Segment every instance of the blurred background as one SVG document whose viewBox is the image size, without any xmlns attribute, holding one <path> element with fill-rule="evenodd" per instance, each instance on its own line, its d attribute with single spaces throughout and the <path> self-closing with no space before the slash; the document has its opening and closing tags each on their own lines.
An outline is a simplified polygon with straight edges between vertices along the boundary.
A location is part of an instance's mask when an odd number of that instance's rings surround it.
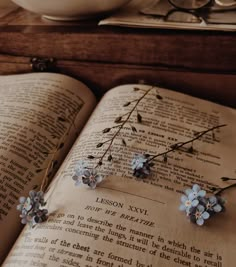
<svg viewBox="0 0 236 267">
<path fill-rule="evenodd" d="M 10 0 L 0 0 L 0 7 L 4 7 L 14 5 Z"/>
</svg>

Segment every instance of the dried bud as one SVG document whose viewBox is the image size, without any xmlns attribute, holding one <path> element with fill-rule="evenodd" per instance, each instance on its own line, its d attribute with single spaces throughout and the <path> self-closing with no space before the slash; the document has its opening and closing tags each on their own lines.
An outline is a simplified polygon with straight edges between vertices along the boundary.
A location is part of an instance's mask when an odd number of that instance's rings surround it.
<svg viewBox="0 0 236 267">
<path fill-rule="evenodd" d="M 96 147 L 98 148 L 102 147 L 103 143 L 98 143 Z"/>
<path fill-rule="evenodd" d="M 137 120 L 140 124 L 142 121 L 142 117 L 138 112 L 137 116 Z"/>
<path fill-rule="evenodd" d="M 227 177 L 221 177 L 222 181 L 227 181 L 231 179 Z"/>
<path fill-rule="evenodd" d="M 119 118 L 118 116 L 115 120 L 115 123 L 117 123 L 121 122 L 122 118 L 120 115 Z"/>
<path fill-rule="evenodd" d="M 58 163 L 58 161 L 57 160 L 53 160 L 51 164 L 51 167 L 54 168 L 55 168 Z"/>
<path fill-rule="evenodd" d="M 140 89 L 141 88 L 135 87 L 134 86 L 134 91 L 139 91 Z"/>
<path fill-rule="evenodd" d="M 112 129 L 110 128 L 105 128 L 103 131 L 103 133 L 107 133 Z"/>
<path fill-rule="evenodd" d="M 103 164 L 102 161 L 99 161 L 98 164 L 100 166 Z"/>
<path fill-rule="evenodd" d="M 127 145 L 124 139 L 122 139 L 122 143 L 124 146 L 128 146 Z"/>
<path fill-rule="evenodd" d="M 113 157 L 112 159 L 112 155 L 109 155 L 107 159 L 108 161 L 112 161 Z"/>
<path fill-rule="evenodd" d="M 95 157 L 91 155 L 88 155 L 88 159 L 94 159 Z"/>
<path fill-rule="evenodd" d="M 58 147 L 58 149 L 60 149 L 64 147 L 64 143 L 61 143 Z"/>
<path fill-rule="evenodd" d="M 130 105 L 131 103 L 132 102 L 128 102 L 124 104 L 123 107 L 126 107 Z"/>
<path fill-rule="evenodd" d="M 153 167 L 155 165 L 153 164 L 155 163 L 152 162 L 148 163 L 149 168 L 150 167 Z"/>
<path fill-rule="evenodd" d="M 133 126 L 131 126 L 131 128 L 133 132 L 137 132 L 137 129 Z"/>
<path fill-rule="evenodd" d="M 178 144 L 174 144 L 169 147 L 172 149 L 176 149 L 178 146 Z"/>
<path fill-rule="evenodd" d="M 163 159 L 164 162 L 167 162 L 167 156 L 168 155 L 164 154 Z"/>
<path fill-rule="evenodd" d="M 192 146 L 188 148 L 188 152 L 191 153 L 195 152 L 194 151 L 193 146 Z"/>
<path fill-rule="evenodd" d="M 162 96 L 161 97 L 158 93 L 156 96 L 157 99 L 162 100 L 163 99 Z"/>
<path fill-rule="evenodd" d="M 58 121 L 65 122 L 66 120 L 66 119 L 62 117 L 58 117 L 58 119 L 57 117 Z"/>
<path fill-rule="evenodd" d="M 212 139 L 215 140 L 216 140 L 215 135 L 214 131 L 213 133 L 212 131 Z"/>
</svg>

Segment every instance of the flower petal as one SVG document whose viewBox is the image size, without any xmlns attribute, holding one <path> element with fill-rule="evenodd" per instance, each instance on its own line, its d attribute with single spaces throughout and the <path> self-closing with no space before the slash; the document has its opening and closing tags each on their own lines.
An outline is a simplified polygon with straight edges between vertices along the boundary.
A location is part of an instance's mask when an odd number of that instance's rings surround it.
<svg viewBox="0 0 236 267">
<path fill-rule="evenodd" d="M 95 180 L 96 178 L 96 183 L 100 183 L 103 179 L 104 178 L 100 175 L 96 175 Z"/>
<path fill-rule="evenodd" d="M 91 189 L 95 189 L 96 187 L 96 182 L 91 182 L 90 181 L 89 186 Z"/>
<path fill-rule="evenodd" d="M 199 212 L 204 212 L 205 209 L 204 206 L 200 205 L 198 205 L 197 208 Z"/>
<path fill-rule="evenodd" d="M 203 218 L 199 218 L 196 222 L 199 226 L 202 226 L 204 223 L 204 219 Z"/>
<path fill-rule="evenodd" d="M 222 211 L 222 207 L 218 204 L 214 206 L 213 205 L 213 210 L 216 212 L 221 212 Z"/>
<path fill-rule="evenodd" d="M 33 190 L 32 189 L 29 193 L 30 198 L 32 198 L 32 199 L 36 196 L 36 192 Z"/>
<path fill-rule="evenodd" d="M 196 199 L 195 198 L 192 202 L 192 207 L 196 207 L 199 203 L 200 202 Z"/>
<path fill-rule="evenodd" d="M 73 175 L 72 178 L 75 182 L 76 181 L 79 179 L 79 176 L 75 175 Z"/>
<path fill-rule="evenodd" d="M 23 204 L 18 204 L 16 208 L 17 210 L 21 211 L 23 208 Z"/>
<path fill-rule="evenodd" d="M 24 204 L 26 200 L 26 197 L 21 196 L 19 199 L 20 204 Z"/>
<path fill-rule="evenodd" d="M 82 181 L 84 184 L 89 184 L 90 183 L 90 179 L 85 177 L 84 178 L 83 176 Z"/>
<path fill-rule="evenodd" d="M 192 189 L 189 188 L 185 190 L 185 193 L 188 197 L 191 192 L 192 194 Z"/>
<path fill-rule="evenodd" d="M 205 212 L 202 213 L 202 218 L 205 220 L 209 218 L 210 216 L 210 214 L 209 213 L 205 211 Z"/>
<path fill-rule="evenodd" d="M 194 192 L 199 192 L 200 190 L 200 186 L 196 184 L 194 184 L 192 188 Z"/>
<path fill-rule="evenodd" d="M 75 182 L 75 186 L 78 187 L 82 184 L 82 181 L 79 179 Z"/>
<path fill-rule="evenodd" d="M 21 223 L 23 224 L 27 224 L 27 218 L 25 217 L 21 219 Z"/>
<path fill-rule="evenodd" d="M 215 196 L 211 196 L 209 199 L 209 202 L 214 205 L 215 204 L 217 204 L 217 198 Z"/>
<path fill-rule="evenodd" d="M 181 202 L 184 203 L 188 200 L 187 196 L 186 195 L 182 195 L 181 198 Z"/>
<path fill-rule="evenodd" d="M 193 200 L 197 198 L 197 193 L 195 192 L 191 192 L 188 196 L 189 200 Z"/>
<path fill-rule="evenodd" d="M 186 206 L 182 204 L 179 206 L 179 210 L 181 211 L 185 211 L 186 210 Z"/>
<path fill-rule="evenodd" d="M 87 170 L 84 170 L 82 175 L 86 177 L 87 178 L 91 176 L 91 172 L 90 171 L 86 169 Z"/>
<path fill-rule="evenodd" d="M 198 192 L 198 196 L 203 197 L 206 195 L 206 191 L 205 190 L 201 190 Z"/>
</svg>

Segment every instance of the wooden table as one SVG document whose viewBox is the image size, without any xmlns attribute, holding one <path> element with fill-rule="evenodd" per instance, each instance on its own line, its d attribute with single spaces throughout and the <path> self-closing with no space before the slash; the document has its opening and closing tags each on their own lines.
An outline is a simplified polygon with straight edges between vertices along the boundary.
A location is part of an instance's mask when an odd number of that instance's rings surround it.
<svg viewBox="0 0 236 267">
<path fill-rule="evenodd" d="M 98 95 L 118 84 L 142 80 L 177 90 L 225 104 L 236 107 L 236 32 L 191 31 L 177 30 L 141 29 L 133 29 L 105 26 L 97 26 L 97 21 L 65 23 L 51 21 L 43 19 L 39 16 L 18 8 L 0 19 L 0 74 L 22 73 L 31 71 L 30 64 L 30 58 L 35 57 L 47 58 L 52 57 L 57 60 L 57 65 L 61 72 L 75 77 L 87 83 L 94 91 Z"/>
</svg>

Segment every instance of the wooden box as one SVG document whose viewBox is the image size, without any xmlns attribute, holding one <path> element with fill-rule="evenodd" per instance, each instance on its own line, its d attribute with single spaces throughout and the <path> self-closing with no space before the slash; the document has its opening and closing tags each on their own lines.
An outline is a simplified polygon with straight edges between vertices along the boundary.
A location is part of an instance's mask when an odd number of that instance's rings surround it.
<svg viewBox="0 0 236 267">
<path fill-rule="evenodd" d="M 133 29 L 104 26 L 97 26 L 97 21 L 70 23 L 61 23 L 44 20 L 39 16 L 17 8 L 7 15 L 0 18 L 0 74 L 26 73 L 32 71 L 31 64 L 32 58 L 37 57 L 42 59 L 55 58 L 57 71 L 74 77 L 86 83 L 99 96 L 110 88 L 119 84 L 143 81 L 152 83 L 227 105 L 236 107 L 236 32 L 182 31 L 150 29 Z M 49 66 L 49 70 L 54 68 Z"/>
</svg>

